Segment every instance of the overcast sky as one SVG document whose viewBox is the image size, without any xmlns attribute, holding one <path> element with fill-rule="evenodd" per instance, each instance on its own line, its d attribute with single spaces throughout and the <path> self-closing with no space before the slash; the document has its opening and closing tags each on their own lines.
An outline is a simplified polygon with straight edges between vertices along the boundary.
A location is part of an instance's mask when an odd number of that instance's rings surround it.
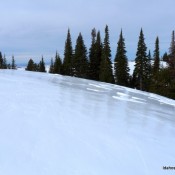
<svg viewBox="0 0 175 175">
<path fill-rule="evenodd" d="M 14 54 L 17 63 L 25 62 L 31 57 L 37 61 L 41 58 L 42 54 L 46 60 L 46 61 L 55 55 L 56 49 L 62 57 L 63 53 L 68 27 L 71 31 L 72 41 L 74 46 L 79 32 L 81 31 L 88 50 L 91 42 L 91 29 L 95 27 L 96 29 L 101 31 L 102 40 L 104 35 L 104 30 L 106 23 L 109 27 L 110 37 L 110 41 L 112 52 L 112 56 L 114 57 L 121 28 L 122 28 L 127 50 L 127 55 L 129 59 L 134 59 L 137 47 L 138 38 L 141 27 L 143 28 L 146 43 L 148 48 L 153 52 L 156 37 L 159 36 L 161 54 L 168 50 L 170 43 L 172 30 L 175 30 L 175 0 L 126 0 L 47 0 L 1 0 L 0 5 L 0 51 L 4 54 L 11 58 L 11 55 Z"/>
</svg>

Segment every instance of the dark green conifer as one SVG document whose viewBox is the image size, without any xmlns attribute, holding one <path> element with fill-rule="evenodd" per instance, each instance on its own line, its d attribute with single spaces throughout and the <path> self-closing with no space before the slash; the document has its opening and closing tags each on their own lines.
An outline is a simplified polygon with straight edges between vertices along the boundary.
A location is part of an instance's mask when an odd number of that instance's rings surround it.
<svg viewBox="0 0 175 175">
<path fill-rule="evenodd" d="M 166 51 L 163 55 L 162 60 L 166 62 L 168 62 L 169 57 L 168 56 L 167 52 Z"/>
<path fill-rule="evenodd" d="M 90 65 L 89 70 L 89 79 L 94 80 L 96 80 L 96 71 L 97 67 L 96 66 L 96 29 L 94 29 L 96 28 L 92 29 L 91 35 L 92 39 L 91 46 L 89 50 L 89 67 Z"/>
<path fill-rule="evenodd" d="M 80 33 L 77 39 L 75 48 L 75 52 L 73 62 L 73 70 L 74 68 L 73 74 L 74 76 L 82 78 L 88 78 L 88 66 L 87 51 L 86 47 L 84 43 L 83 37 L 82 37 L 81 33 Z"/>
<path fill-rule="evenodd" d="M 11 68 L 13 69 L 17 69 L 15 62 L 14 56 L 12 56 L 12 61 Z"/>
<path fill-rule="evenodd" d="M 56 52 L 55 60 L 54 63 L 53 67 L 54 69 L 53 73 L 58 74 L 62 74 L 62 61 L 58 53 Z"/>
<path fill-rule="evenodd" d="M 3 67 L 3 59 L 1 51 L 0 53 L 0 69 L 4 68 Z"/>
<path fill-rule="evenodd" d="M 28 62 L 27 66 L 25 70 L 30 71 L 35 71 L 36 67 L 35 69 L 35 64 L 33 60 L 34 59 L 30 59 Z"/>
<path fill-rule="evenodd" d="M 96 62 L 96 67 L 95 65 L 96 69 L 96 73 L 94 75 L 95 80 L 99 81 L 100 72 L 100 68 L 102 53 L 102 44 L 101 40 L 100 31 L 98 31 L 95 45 L 96 50 L 95 54 Z"/>
<path fill-rule="evenodd" d="M 142 29 L 141 29 L 139 38 L 137 51 L 136 56 L 135 63 L 135 67 L 133 75 L 134 81 L 135 79 L 135 87 L 141 90 L 146 90 L 147 92 L 148 88 L 148 84 L 147 80 L 148 82 L 149 72 L 149 63 L 146 51 L 147 49 L 144 39 L 144 35 Z"/>
<path fill-rule="evenodd" d="M 151 84 L 150 88 L 150 92 L 151 92 L 165 96 L 170 98 L 175 99 L 175 79 L 172 78 L 172 70 L 168 67 L 166 68 L 160 68 L 159 72 L 157 72 L 154 76 L 154 80 Z"/>
<path fill-rule="evenodd" d="M 6 56 L 4 55 L 2 68 L 5 69 L 7 69 L 7 63 Z"/>
<path fill-rule="evenodd" d="M 129 84 L 129 73 L 128 60 L 126 54 L 125 44 L 124 39 L 122 33 L 122 31 L 121 31 L 118 43 L 117 51 L 116 53 L 114 67 L 115 76 L 116 84 L 124 86 L 128 86 Z"/>
<path fill-rule="evenodd" d="M 109 32 L 108 27 L 106 24 L 105 31 L 105 36 L 103 44 L 102 55 L 100 67 L 100 71 L 99 80 L 103 82 L 112 83 L 114 83 L 114 78 L 112 68 L 111 56 L 111 52 L 109 40 Z"/>
<path fill-rule="evenodd" d="M 169 57 L 168 62 L 170 69 L 171 69 L 175 70 L 175 33 L 173 30 L 172 35 L 169 51 Z"/>
<path fill-rule="evenodd" d="M 89 78 L 93 80 L 99 81 L 100 67 L 102 52 L 102 46 L 100 32 L 99 30 L 96 35 L 96 32 L 95 27 L 92 31 L 91 36 L 92 34 L 92 41 L 89 54 L 90 68 L 89 74 Z"/>
<path fill-rule="evenodd" d="M 159 44 L 159 39 L 157 36 L 155 44 L 154 57 L 153 70 L 153 74 L 155 74 L 159 71 L 160 67 L 160 59 Z"/>
<path fill-rule="evenodd" d="M 42 55 L 42 58 L 38 66 L 39 66 L 38 72 L 39 71 L 40 72 L 46 72 L 44 59 Z"/>
<path fill-rule="evenodd" d="M 152 59 L 151 52 L 149 49 L 148 56 L 148 70 L 150 77 L 152 74 L 152 61 L 151 63 Z"/>
<path fill-rule="evenodd" d="M 54 73 L 54 66 L 53 59 L 51 57 L 51 62 L 49 70 L 49 73 Z"/>
<path fill-rule="evenodd" d="M 63 74 L 66 75 L 72 76 L 73 74 L 73 66 L 72 68 L 73 64 L 72 66 L 73 62 L 72 64 L 73 58 L 73 54 L 72 43 L 71 38 L 70 31 L 68 28 L 67 38 L 65 44 L 64 56 L 63 65 Z"/>
</svg>

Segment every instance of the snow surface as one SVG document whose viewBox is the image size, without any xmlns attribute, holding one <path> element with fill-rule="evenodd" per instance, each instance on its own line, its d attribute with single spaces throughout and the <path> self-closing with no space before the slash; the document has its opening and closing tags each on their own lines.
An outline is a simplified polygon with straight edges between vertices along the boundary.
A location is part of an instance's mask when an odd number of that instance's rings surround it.
<svg viewBox="0 0 175 175">
<path fill-rule="evenodd" d="M 155 175 L 174 174 L 174 170 L 163 170 L 163 166 L 175 166 L 175 101 L 164 97 L 127 88 L 109 84 L 57 75 L 23 71 L 4 70 L 0 70 L 0 175 L 103 175 Z"/>
</svg>

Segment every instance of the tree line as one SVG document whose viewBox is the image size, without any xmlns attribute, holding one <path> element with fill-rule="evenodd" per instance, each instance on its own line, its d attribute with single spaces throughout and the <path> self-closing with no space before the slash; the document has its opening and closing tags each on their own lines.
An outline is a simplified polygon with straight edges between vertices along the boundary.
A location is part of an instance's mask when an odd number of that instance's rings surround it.
<svg viewBox="0 0 175 175">
<path fill-rule="evenodd" d="M 68 29 L 66 41 L 65 40 L 64 56 L 62 60 L 57 52 L 54 61 L 52 58 L 49 73 L 53 73 L 82 78 L 98 81 L 110 83 L 133 88 L 144 91 L 156 93 L 171 98 L 175 99 L 175 34 L 173 30 L 172 35 L 169 52 L 164 54 L 162 59 L 167 62 L 168 67 L 161 67 L 160 62 L 159 37 L 156 37 L 155 43 L 155 47 L 154 52 L 152 57 L 151 52 L 147 48 L 142 28 L 139 35 L 139 36 L 135 60 L 135 67 L 132 75 L 129 74 L 129 70 L 128 59 L 126 53 L 125 41 L 122 30 L 121 31 L 117 45 L 116 54 L 115 53 L 114 63 L 112 63 L 111 52 L 109 37 L 109 29 L 106 24 L 105 30 L 105 34 L 103 42 L 101 39 L 100 31 L 96 31 L 96 28 L 92 29 L 91 34 L 91 45 L 88 53 L 87 48 L 85 45 L 82 34 L 80 32 L 76 41 L 75 49 L 73 49 L 71 37 L 70 30 Z M 44 69 L 43 72 L 47 72 Z"/>
<path fill-rule="evenodd" d="M 0 69 L 17 69 L 16 63 L 15 62 L 14 56 L 12 56 L 11 64 L 6 62 L 8 61 L 7 60 L 5 54 L 3 57 L 1 52 L 0 51 Z"/>
<path fill-rule="evenodd" d="M 173 30 L 172 35 L 169 52 L 164 54 L 162 59 L 167 62 L 168 67 L 161 67 L 160 62 L 159 37 L 156 38 L 155 43 L 155 47 L 154 52 L 152 57 L 150 50 L 148 50 L 145 41 L 145 40 L 142 28 L 139 35 L 135 60 L 135 67 L 132 75 L 129 74 L 129 68 L 127 54 L 126 56 L 127 51 L 125 45 L 125 41 L 122 30 L 121 30 L 117 44 L 116 54 L 113 63 L 111 56 L 111 52 L 109 34 L 109 29 L 106 24 L 105 30 L 105 34 L 103 42 L 101 38 L 100 31 L 96 31 L 96 28 L 92 29 L 91 34 L 91 43 L 90 47 L 88 51 L 85 45 L 83 37 L 80 32 L 77 38 L 75 48 L 73 49 L 70 31 L 68 28 L 67 37 L 65 42 L 64 55 L 62 60 L 60 56 L 56 51 L 55 60 L 51 59 L 49 73 L 65 75 L 105 82 L 133 88 L 144 91 L 156 93 L 165 96 L 175 99 L 175 34 Z M 26 70 L 31 71 L 46 72 L 44 58 L 42 57 L 41 61 L 37 64 L 31 58 L 29 61 Z M 1 54 L 0 57 L 0 68 L 4 68 L 6 62 L 5 55 L 3 59 Z"/>
</svg>

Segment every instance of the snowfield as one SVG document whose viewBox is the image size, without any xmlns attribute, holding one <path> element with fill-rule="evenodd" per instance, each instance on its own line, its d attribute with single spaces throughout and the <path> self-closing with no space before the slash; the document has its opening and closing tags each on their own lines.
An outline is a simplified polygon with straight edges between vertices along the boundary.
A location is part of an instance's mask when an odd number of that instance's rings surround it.
<svg viewBox="0 0 175 175">
<path fill-rule="evenodd" d="M 0 70 L 0 175 L 157 175 L 174 174 L 175 170 L 163 170 L 163 166 L 175 166 L 175 101 L 170 99 L 153 94 L 139 91 L 115 85 L 63 76 L 32 72 L 7 70 Z"/>
</svg>

